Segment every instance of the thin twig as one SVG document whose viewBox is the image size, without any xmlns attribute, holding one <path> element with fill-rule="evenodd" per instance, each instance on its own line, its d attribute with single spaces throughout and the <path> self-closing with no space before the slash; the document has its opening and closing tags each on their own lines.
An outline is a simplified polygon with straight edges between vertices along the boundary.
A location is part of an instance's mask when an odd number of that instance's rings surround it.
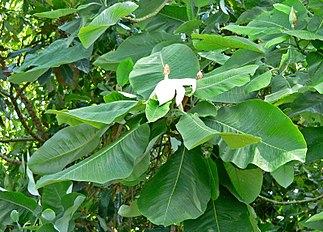
<svg viewBox="0 0 323 232">
<path fill-rule="evenodd" d="M 9 97 L 10 97 L 10 94 L 6 91 L 0 86 L 0 94 L 1 92 L 4 96 Z"/>
<path fill-rule="evenodd" d="M 12 139 L 0 139 L 0 143 L 4 143 L 17 142 L 24 142 L 31 141 L 35 141 L 35 138 L 14 138 Z"/>
<path fill-rule="evenodd" d="M 26 89 L 29 84 L 31 84 L 31 82 L 28 82 L 24 84 L 22 88 L 17 87 L 16 90 L 17 90 L 16 97 L 14 98 L 18 99 L 22 92 Z"/>
<path fill-rule="evenodd" d="M 311 202 L 319 200 L 323 198 L 323 195 L 321 195 L 317 197 L 309 199 L 301 200 L 286 201 L 280 202 L 282 201 L 278 201 L 271 199 L 270 199 L 261 195 L 258 196 L 258 197 L 269 202 L 271 202 L 278 205 L 284 205 L 299 204 L 304 203 Z"/>
<path fill-rule="evenodd" d="M 148 19 L 157 15 L 163 8 L 166 4 L 172 1 L 173 0 L 165 0 L 155 11 L 151 13 L 146 15 L 146 16 L 139 18 L 123 17 L 128 20 L 136 23 L 144 21 Z"/>
<path fill-rule="evenodd" d="M 20 122 L 21 122 L 22 125 L 30 135 L 38 141 L 41 142 L 42 142 L 46 141 L 34 133 L 31 129 L 27 124 L 19 108 L 18 104 L 16 100 L 13 96 L 10 96 L 10 99 L 14 107 L 15 112 L 16 112 Z"/>
<path fill-rule="evenodd" d="M 1 153 L 0 152 L 0 157 L 9 163 L 16 164 L 16 165 L 20 165 L 21 163 L 21 161 L 20 160 L 12 159 L 8 157 Z"/>
<path fill-rule="evenodd" d="M 24 103 L 27 110 L 38 131 L 41 136 L 43 140 L 47 140 L 48 139 L 48 135 L 47 135 L 43 126 L 39 118 L 37 117 L 34 106 L 30 103 L 22 89 L 22 88 L 17 87 L 16 90 L 19 91 L 20 95 L 20 97 L 23 103 Z M 26 85 L 26 83 L 24 87 L 28 87 Z"/>
</svg>

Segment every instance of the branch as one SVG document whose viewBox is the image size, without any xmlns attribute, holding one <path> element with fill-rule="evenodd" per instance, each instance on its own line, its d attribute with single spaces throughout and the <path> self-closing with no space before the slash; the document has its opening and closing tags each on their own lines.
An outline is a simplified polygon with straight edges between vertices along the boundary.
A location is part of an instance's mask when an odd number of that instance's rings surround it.
<svg viewBox="0 0 323 232">
<path fill-rule="evenodd" d="M 139 18 L 137 18 L 125 17 L 123 18 L 136 23 L 144 21 L 148 19 L 157 15 L 163 8 L 166 4 L 172 1 L 173 0 L 165 0 L 156 10 L 151 13 L 146 15 L 146 16 Z"/>
<path fill-rule="evenodd" d="M 284 202 L 278 201 L 271 199 L 268 198 L 261 195 L 258 196 L 258 197 L 266 201 L 279 205 L 285 205 L 298 204 L 310 202 L 319 200 L 323 198 L 323 195 L 321 195 L 317 197 L 309 199 L 301 200 L 285 201 Z"/>
<path fill-rule="evenodd" d="M 20 97 L 22 101 L 25 105 L 26 108 L 31 118 L 35 125 L 43 140 L 47 140 L 48 139 L 48 135 L 46 133 L 40 120 L 37 116 L 35 110 L 35 109 L 31 103 L 30 103 L 25 94 L 23 91 L 23 89 L 27 87 L 27 85 L 26 83 L 23 87 L 23 88 L 16 87 L 16 90 L 19 91 Z"/>
<path fill-rule="evenodd" d="M 15 138 L 11 139 L 0 139 L 0 143 L 4 143 L 17 142 L 33 141 L 35 141 L 35 138 Z"/>
<path fill-rule="evenodd" d="M 36 139 L 36 140 L 40 142 L 44 142 L 45 140 L 41 138 L 33 132 L 29 126 L 27 124 L 18 106 L 16 99 L 12 96 L 10 96 L 10 99 L 14 107 L 14 109 L 18 116 L 19 120 L 23 126 L 32 137 Z"/>
<path fill-rule="evenodd" d="M 10 94 L 6 91 L 0 86 L 0 94 L 1 92 L 4 96 L 9 97 L 10 97 Z"/>
<path fill-rule="evenodd" d="M 16 164 L 16 165 L 20 165 L 21 163 L 21 161 L 20 160 L 12 159 L 8 157 L 1 153 L 0 152 L 0 157 L 9 163 Z"/>
</svg>

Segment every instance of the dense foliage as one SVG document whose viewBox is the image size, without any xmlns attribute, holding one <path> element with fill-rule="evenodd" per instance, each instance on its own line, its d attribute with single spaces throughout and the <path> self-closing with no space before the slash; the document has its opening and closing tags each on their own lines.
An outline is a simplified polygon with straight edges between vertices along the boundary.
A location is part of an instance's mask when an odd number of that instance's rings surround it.
<svg viewBox="0 0 323 232">
<path fill-rule="evenodd" d="M 321 0 L 247 0 L 141 0 L 137 1 L 67 0 L 2 0 L 0 4 L 0 143 L 0 231 L 7 231 L 226 231 L 302 231 L 323 230 L 323 163 L 323 4 Z"/>
</svg>

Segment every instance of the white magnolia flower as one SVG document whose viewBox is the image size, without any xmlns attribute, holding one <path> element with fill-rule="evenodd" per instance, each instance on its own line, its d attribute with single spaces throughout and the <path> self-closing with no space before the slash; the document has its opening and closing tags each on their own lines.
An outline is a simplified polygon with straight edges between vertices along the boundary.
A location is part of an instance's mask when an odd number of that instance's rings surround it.
<svg viewBox="0 0 323 232">
<path fill-rule="evenodd" d="M 185 90 L 184 86 L 191 86 L 192 88 L 192 94 L 195 92 L 196 88 L 196 78 L 169 79 L 169 77 L 168 77 L 170 73 L 170 68 L 168 64 L 166 64 L 163 69 L 164 76 L 165 74 L 164 80 L 160 81 L 156 86 L 150 97 L 151 98 L 155 96 L 157 96 L 158 101 L 160 106 L 161 105 L 171 100 L 175 97 L 176 105 L 179 106 L 182 102 L 183 99 L 185 95 Z M 202 74 L 200 71 L 197 75 L 199 78 Z"/>
</svg>

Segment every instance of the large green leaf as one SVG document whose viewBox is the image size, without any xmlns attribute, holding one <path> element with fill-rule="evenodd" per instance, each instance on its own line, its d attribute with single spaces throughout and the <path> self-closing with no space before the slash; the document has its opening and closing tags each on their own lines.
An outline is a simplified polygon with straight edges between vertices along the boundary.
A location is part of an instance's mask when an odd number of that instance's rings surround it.
<svg viewBox="0 0 323 232">
<path fill-rule="evenodd" d="M 89 153 L 97 147 L 100 141 L 100 137 L 106 129 L 99 130 L 91 126 L 84 124 L 80 124 L 82 125 L 68 127 L 61 130 L 48 140 L 33 154 L 31 158 L 28 162 L 28 167 L 35 173 L 43 175 L 53 173 L 60 171 L 68 164 L 80 158 Z"/>
<path fill-rule="evenodd" d="M 323 41 L 323 35 L 321 35 L 317 33 L 312 32 L 304 30 L 288 30 L 283 32 L 289 35 L 294 36 L 300 39 L 309 40 L 319 40 Z"/>
<path fill-rule="evenodd" d="M 83 48 L 82 44 L 79 43 L 73 46 L 70 46 L 70 41 L 67 39 L 61 39 L 57 40 L 43 50 L 42 50 L 37 54 L 28 54 L 25 59 L 23 65 L 18 67 L 14 69 L 15 74 L 12 75 L 7 79 L 11 82 L 18 84 L 28 81 L 34 81 L 44 73 L 51 67 L 58 67 L 63 64 L 73 63 L 73 62 L 87 58 L 92 54 L 92 48 L 87 49 Z"/>
<path fill-rule="evenodd" d="M 134 10 L 139 6 L 134 3 L 129 1 L 127 2 L 117 3 L 108 8 L 103 11 L 97 16 L 96 16 L 90 24 L 80 29 L 78 36 L 82 43 L 85 48 L 87 48 L 91 46 L 105 31 L 107 29 L 111 26 L 117 23 L 120 18 L 128 15 L 134 11 Z"/>
<path fill-rule="evenodd" d="M 196 218 L 203 214 L 210 198 L 210 189 L 208 176 L 208 172 L 203 161 L 201 151 L 197 150 L 189 151 L 182 147 L 166 164 L 161 167 L 153 178 L 145 185 L 140 194 L 140 198 L 138 200 L 138 207 L 141 213 L 149 219 L 153 223 L 166 226 L 188 219 Z"/>
<path fill-rule="evenodd" d="M 211 198 L 212 200 L 216 200 L 219 196 L 220 195 L 219 184 L 219 178 L 217 166 L 215 162 L 209 157 L 208 156 L 205 160 L 206 165 L 209 175 L 210 184 L 211 188 Z"/>
<path fill-rule="evenodd" d="M 253 75 L 258 67 L 258 65 L 247 65 L 245 66 L 231 69 L 220 72 L 212 72 L 206 75 L 201 79 L 197 81 L 197 87 L 196 91 L 194 95 L 200 98 L 209 100 L 213 100 L 214 97 L 232 89 L 235 87 L 244 85 L 250 81 L 250 75 Z"/>
<path fill-rule="evenodd" d="M 148 124 L 144 124 L 130 131 L 120 138 L 108 146 L 100 150 L 88 158 L 60 172 L 50 175 L 44 176 L 37 182 L 36 186 L 39 188 L 52 183 L 67 180 L 87 181 L 99 183 L 105 183 L 109 181 L 126 178 L 131 174 L 135 165 L 139 161 L 141 156 L 145 155 L 144 153 L 149 141 L 149 134 L 150 130 Z"/>
<path fill-rule="evenodd" d="M 195 78 L 199 70 L 199 64 L 198 60 L 196 56 L 193 52 L 188 46 L 181 44 L 174 44 L 164 48 L 160 51 L 152 54 L 148 57 L 145 57 L 139 60 L 135 65 L 133 70 L 130 74 L 130 83 L 133 87 L 136 92 L 145 98 L 148 98 L 159 81 L 164 80 L 163 67 L 165 64 L 169 64 L 171 71 L 170 75 L 170 79 L 175 78 Z"/>
<path fill-rule="evenodd" d="M 259 143 L 233 150 L 228 147 L 222 142 L 220 144 L 220 154 L 222 159 L 227 162 L 232 162 L 241 168 L 246 168 L 248 164 L 253 163 L 265 171 L 273 171 L 289 161 L 296 160 L 304 162 L 307 150 L 305 141 L 302 135 L 289 118 L 278 108 L 270 104 L 257 99 L 244 102 L 232 107 L 223 107 L 218 111 L 218 115 L 205 121 L 206 125 L 216 130 L 240 133 L 244 133 L 259 137 L 262 139 Z"/>
<path fill-rule="evenodd" d="M 206 231 L 210 231 L 223 232 L 230 231 L 249 232 L 254 231 L 253 226 L 250 220 L 250 214 L 246 205 L 240 202 L 231 195 L 227 193 L 225 194 L 221 194 L 219 198 L 215 201 L 210 201 L 206 210 L 204 214 L 195 220 L 188 220 L 184 222 L 184 227 L 186 232 Z"/>
<path fill-rule="evenodd" d="M 225 142 L 233 149 L 242 147 L 259 142 L 262 138 L 248 134 L 240 133 L 228 133 L 225 131 L 223 132 L 215 130 L 205 125 L 203 121 L 199 118 L 197 114 L 191 115 L 193 114 L 184 114 L 176 125 L 177 129 L 183 138 L 185 147 L 190 150 L 208 141 L 217 135 L 220 135 Z"/>
<path fill-rule="evenodd" d="M 249 40 L 245 38 L 236 36 L 224 36 L 212 34 L 192 34 L 192 38 L 195 39 L 200 39 L 198 40 L 193 40 L 194 47 L 199 50 L 204 50 L 208 51 L 213 50 L 224 48 L 240 48 L 258 52 L 260 53 L 264 53 L 264 49 L 260 46 Z"/>
<path fill-rule="evenodd" d="M 10 213 L 14 210 L 18 211 L 19 213 L 19 219 L 20 219 L 22 223 L 24 223 L 32 216 L 38 205 L 37 204 L 34 200 L 28 197 L 23 194 L 18 192 L 14 192 L 4 191 L 0 190 L 0 225 L 10 225 L 14 223 L 10 217 Z"/>
<path fill-rule="evenodd" d="M 237 167 L 230 163 L 223 163 L 228 179 L 220 175 L 221 184 L 228 188 L 229 191 L 238 199 L 242 202 L 249 204 L 257 198 L 261 191 L 262 186 L 263 178 L 262 170 L 258 168 L 241 169 Z"/>
<path fill-rule="evenodd" d="M 259 90 L 268 86 L 269 85 L 272 78 L 272 73 L 269 71 L 266 72 L 254 78 L 246 85 L 245 89 L 246 93 L 248 93 Z"/>
<path fill-rule="evenodd" d="M 71 14 L 77 12 L 77 9 L 65 8 L 67 9 L 60 9 L 48 11 L 43 12 L 39 13 L 35 13 L 34 16 L 42 18 L 47 18 L 54 19 Z"/>
<path fill-rule="evenodd" d="M 128 100 L 124 100 L 118 101 L 108 103 L 104 103 L 99 105 L 85 107 L 72 110 L 68 111 L 64 110 L 60 111 L 53 110 L 49 110 L 48 113 L 57 114 L 58 124 L 67 123 L 73 126 L 74 125 L 78 125 L 84 123 L 91 125 L 98 128 L 101 128 L 112 123 L 119 117 L 125 114 L 130 110 L 137 105 L 138 101 Z"/>
<path fill-rule="evenodd" d="M 148 32 L 131 36 L 124 40 L 117 49 L 116 51 L 112 51 L 105 54 L 99 57 L 94 63 L 94 64 L 103 68 L 107 70 L 115 70 L 120 62 L 130 57 L 135 62 L 141 58 L 149 55 L 155 46 L 160 43 L 166 41 L 180 42 L 180 36 L 173 35 L 162 31 L 157 31 L 153 32 Z"/>
</svg>

